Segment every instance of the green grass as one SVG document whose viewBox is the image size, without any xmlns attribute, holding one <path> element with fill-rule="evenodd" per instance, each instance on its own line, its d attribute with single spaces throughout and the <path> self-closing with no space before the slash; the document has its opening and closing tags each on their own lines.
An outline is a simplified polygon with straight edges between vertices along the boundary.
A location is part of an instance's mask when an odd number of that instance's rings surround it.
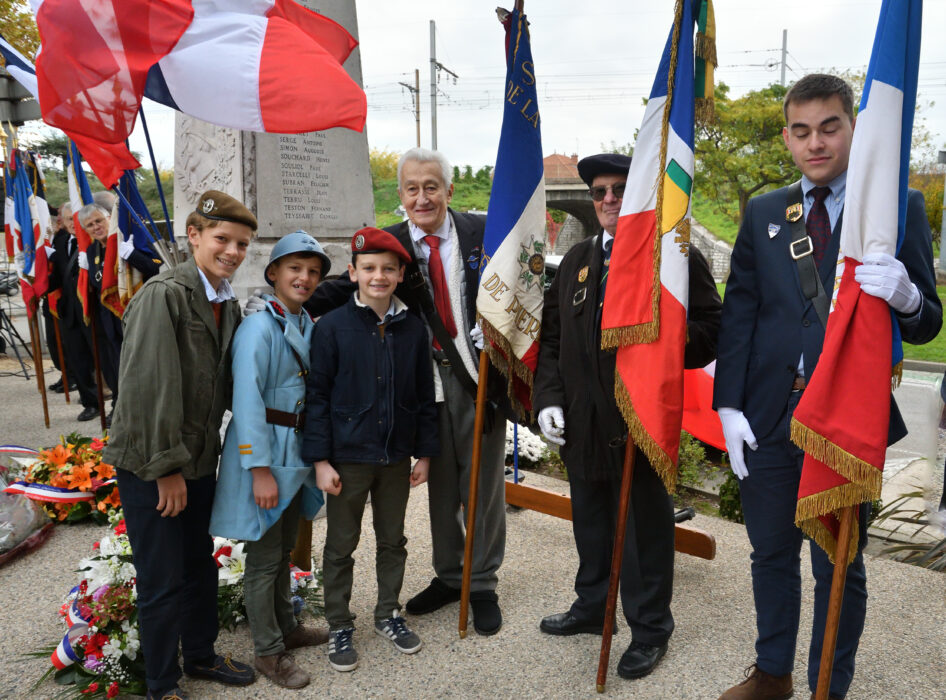
<svg viewBox="0 0 946 700">
<path fill-rule="evenodd" d="M 946 330 L 941 330 L 939 334 L 930 342 L 924 345 L 913 345 L 906 343 L 903 344 L 904 356 L 907 359 L 938 362 L 942 363 L 946 362 Z M 942 302 L 946 305 L 946 285 L 941 285 L 937 287 L 937 292 Z"/>
<path fill-rule="evenodd" d="M 731 245 L 735 242 L 738 231 L 738 224 L 728 215 L 718 210 L 715 203 L 696 193 L 692 203 L 692 212 L 694 217 L 713 234 Z"/>
</svg>

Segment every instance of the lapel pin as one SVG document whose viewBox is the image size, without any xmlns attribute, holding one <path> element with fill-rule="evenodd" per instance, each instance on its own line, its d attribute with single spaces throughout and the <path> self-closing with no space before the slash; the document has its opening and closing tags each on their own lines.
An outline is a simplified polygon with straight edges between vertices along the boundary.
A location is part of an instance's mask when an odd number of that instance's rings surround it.
<svg viewBox="0 0 946 700">
<path fill-rule="evenodd" d="M 801 219 L 803 212 L 803 205 L 800 203 L 794 203 L 786 209 L 786 217 L 787 221 L 793 223 Z"/>
<path fill-rule="evenodd" d="M 779 233 L 780 229 L 780 225 L 775 224 L 771 222 L 768 226 L 768 234 L 770 239 L 775 237 Z"/>
<path fill-rule="evenodd" d="M 584 283 L 588 277 L 589 267 L 585 266 L 579 270 L 578 277 L 578 283 Z"/>
</svg>

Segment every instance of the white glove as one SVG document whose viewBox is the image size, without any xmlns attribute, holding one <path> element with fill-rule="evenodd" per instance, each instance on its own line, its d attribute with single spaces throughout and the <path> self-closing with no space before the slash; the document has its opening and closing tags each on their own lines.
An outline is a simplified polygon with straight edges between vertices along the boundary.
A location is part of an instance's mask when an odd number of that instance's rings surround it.
<svg viewBox="0 0 946 700">
<path fill-rule="evenodd" d="M 248 298 L 243 310 L 244 317 L 245 317 L 257 312 L 262 311 L 266 308 L 266 301 L 261 297 L 262 291 L 259 289 L 255 289 L 253 294 Z"/>
<path fill-rule="evenodd" d="M 89 266 L 88 259 L 86 252 L 78 252 L 78 267 L 87 271 L 89 270 Z"/>
<path fill-rule="evenodd" d="M 558 406 L 551 406 L 540 410 L 537 420 L 539 426 L 546 439 L 550 442 L 561 446 L 565 444 L 564 434 L 565 424 L 565 420 L 562 407 Z"/>
<path fill-rule="evenodd" d="M 55 248 L 54 248 L 50 246 L 44 246 L 47 255 L 47 259 L 50 259 L 55 253 Z"/>
<path fill-rule="evenodd" d="M 746 418 L 741 410 L 723 407 L 718 410 L 723 429 L 727 450 L 732 471 L 740 479 L 747 478 L 748 472 L 744 455 L 744 442 L 754 451 L 759 447 L 757 441 Z"/>
<path fill-rule="evenodd" d="M 118 256 L 126 261 L 135 250 L 134 241 L 130 238 L 127 240 L 120 241 L 118 245 Z"/>
<path fill-rule="evenodd" d="M 475 348 L 480 351 L 482 351 L 484 347 L 484 334 L 478 323 L 471 329 L 471 330 L 469 335 Z"/>
<path fill-rule="evenodd" d="M 864 292 L 882 299 L 888 303 L 891 308 L 904 315 L 911 315 L 919 309 L 921 302 L 921 295 L 915 284 L 910 280 L 907 270 L 901 261 L 885 253 L 873 253 L 864 256 L 863 264 L 857 267 L 854 276 Z"/>
</svg>

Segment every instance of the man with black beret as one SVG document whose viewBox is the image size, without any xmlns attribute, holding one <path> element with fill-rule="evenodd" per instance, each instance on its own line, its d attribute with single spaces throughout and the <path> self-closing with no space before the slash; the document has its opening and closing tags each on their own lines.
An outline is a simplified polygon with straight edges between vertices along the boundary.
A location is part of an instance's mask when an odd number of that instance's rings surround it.
<svg viewBox="0 0 946 700">
<path fill-rule="evenodd" d="M 567 252 L 545 297 L 539 356 L 534 385 L 534 405 L 543 435 L 560 446 L 570 482 L 573 530 L 580 562 L 575 582 L 576 599 L 566 612 L 550 615 L 541 620 L 541 631 L 553 635 L 602 634 L 625 448 L 628 429 L 614 397 L 615 352 L 600 349 L 601 308 L 613 240 L 617 230 L 631 157 L 607 153 L 583 158 L 578 164 L 579 174 L 587 184 L 602 231 L 580 242 Z M 625 678 L 640 678 L 650 673 L 665 653 L 674 625 L 671 609 L 674 553 L 674 515 L 672 499 L 645 455 L 637 449 L 621 574 L 621 602 L 631 633 L 630 644 L 618 664 L 618 674 Z M 713 360 L 722 305 L 706 260 L 694 246 L 689 247 L 688 339 L 685 352 L 685 367 L 701 367 Z"/>
</svg>

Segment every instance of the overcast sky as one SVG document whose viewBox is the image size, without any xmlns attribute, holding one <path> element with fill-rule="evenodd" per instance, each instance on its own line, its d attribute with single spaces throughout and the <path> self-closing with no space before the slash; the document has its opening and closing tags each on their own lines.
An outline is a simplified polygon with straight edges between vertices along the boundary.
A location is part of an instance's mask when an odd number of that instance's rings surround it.
<svg viewBox="0 0 946 700">
<path fill-rule="evenodd" d="M 398 83 L 414 83 L 414 68 L 420 69 L 422 146 L 430 147 L 430 19 L 436 22 L 437 60 L 460 77 L 456 80 L 442 72 L 438 86 L 438 146 L 454 164 L 479 166 L 495 163 L 501 121 L 505 74 L 503 32 L 494 12 L 497 0 L 455 0 L 427 4 L 406 0 L 357 0 L 362 66 L 368 105 L 367 135 L 369 147 L 402 152 L 417 143 L 412 94 Z M 642 100 L 649 92 L 672 17 L 673 0 L 526 0 L 537 79 L 544 153 L 591 154 L 612 143 L 630 143 L 643 115 Z M 870 56 L 881 0 L 716 0 L 718 67 L 716 79 L 730 85 L 732 97 L 779 81 L 783 29 L 788 31 L 787 83 L 809 72 L 828 70 L 865 70 Z M 925 0 L 918 101 L 937 103 L 920 112 L 938 147 L 946 150 L 946 0 Z M 160 161 L 167 167 L 173 162 L 173 113 L 165 108 L 146 101 L 146 111 Z M 136 132 L 131 148 L 146 153 L 143 137 Z"/>
</svg>

